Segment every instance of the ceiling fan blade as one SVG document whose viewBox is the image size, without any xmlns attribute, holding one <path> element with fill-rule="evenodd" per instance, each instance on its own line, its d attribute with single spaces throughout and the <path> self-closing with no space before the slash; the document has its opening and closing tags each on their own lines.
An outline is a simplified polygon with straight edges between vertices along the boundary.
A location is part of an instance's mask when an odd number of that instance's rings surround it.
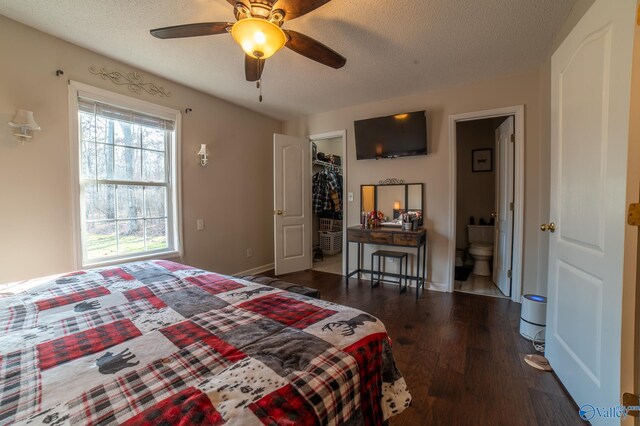
<svg viewBox="0 0 640 426">
<path fill-rule="evenodd" d="M 227 33 L 227 28 L 233 25 L 232 23 L 224 22 L 207 22 L 205 23 L 201 23 L 187 24 L 161 28 L 153 29 L 149 31 L 155 38 L 166 39 L 212 35 Z"/>
<path fill-rule="evenodd" d="M 260 80 L 262 73 L 264 69 L 265 59 L 257 59 L 252 57 L 248 55 L 245 55 L 245 70 L 246 80 L 251 82 Z"/>
<path fill-rule="evenodd" d="M 273 6 L 273 10 L 280 9 L 285 12 L 285 20 L 291 20 L 297 18 L 310 12 L 329 2 L 331 0 L 277 0 Z"/>
<path fill-rule="evenodd" d="M 346 63 L 346 58 L 345 58 L 333 50 L 319 42 L 303 34 L 290 30 L 284 30 L 289 39 L 285 46 L 299 54 L 320 63 L 336 69 L 343 67 Z"/>
</svg>

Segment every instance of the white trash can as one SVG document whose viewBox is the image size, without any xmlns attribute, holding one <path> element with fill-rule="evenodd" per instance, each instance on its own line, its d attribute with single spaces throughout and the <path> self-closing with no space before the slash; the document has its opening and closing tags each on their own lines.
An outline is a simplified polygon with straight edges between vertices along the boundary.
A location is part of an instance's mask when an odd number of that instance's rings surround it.
<svg viewBox="0 0 640 426">
<path fill-rule="evenodd" d="M 522 297 L 521 317 L 519 333 L 525 338 L 531 341 L 535 339 L 539 342 L 544 342 L 545 338 L 546 316 L 547 298 L 543 296 L 531 294 L 527 294 Z"/>
</svg>

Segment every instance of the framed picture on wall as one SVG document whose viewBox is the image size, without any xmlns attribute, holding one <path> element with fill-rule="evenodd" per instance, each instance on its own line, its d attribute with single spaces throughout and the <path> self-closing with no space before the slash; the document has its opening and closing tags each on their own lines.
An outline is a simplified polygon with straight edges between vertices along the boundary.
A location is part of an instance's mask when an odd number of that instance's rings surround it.
<svg viewBox="0 0 640 426">
<path fill-rule="evenodd" d="M 472 172 L 491 172 L 493 169 L 493 157 L 491 147 L 486 149 L 480 149 L 472 150 Z"/>
</svg>

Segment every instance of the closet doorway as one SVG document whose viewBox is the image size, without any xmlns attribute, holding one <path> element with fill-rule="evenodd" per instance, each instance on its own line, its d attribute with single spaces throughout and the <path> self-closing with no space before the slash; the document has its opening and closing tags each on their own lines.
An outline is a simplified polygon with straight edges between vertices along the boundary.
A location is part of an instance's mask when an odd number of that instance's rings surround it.
<svg viewBox="0 0 640 426">
<path fill-rule="evenodd" d="M 311 146 L 312 200 L 312 236 L 311 240 L 313 257 L 313 270 L 336 274 L 344 275 L 345 254 L 343 249 L 346 243 L 347 208 L 346 189 L 346 131 L 338 131 L 316 135 L 309 136 Z"/>
</svg>

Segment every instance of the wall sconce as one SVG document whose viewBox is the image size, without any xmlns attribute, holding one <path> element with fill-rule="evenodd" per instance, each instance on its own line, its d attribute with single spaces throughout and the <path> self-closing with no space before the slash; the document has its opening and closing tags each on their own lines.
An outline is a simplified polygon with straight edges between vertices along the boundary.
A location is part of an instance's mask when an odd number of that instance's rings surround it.
<svg viewBox="0 0 640 426">
<path fill-rule="evenodd" d="M 8 122 L 9 126 L 19 129 L 19 133 L 14 133 L 14 136 L 23 144 L 25 140 L 33 138 L 29 131 L 41 130 L 40 126 L 36 123 L 33 116 L 33 112 L 21 109 L 18 109 L 12 121 Z"/>
<path fill-rule="evenodd" d="M 198 151 L 197 155 L 200 156 L 201 165 L 204 166 L 208 163 L 208 157 L 206 144 L 201 144 L 201 146 L 199 152 Z"/>
</svg>

